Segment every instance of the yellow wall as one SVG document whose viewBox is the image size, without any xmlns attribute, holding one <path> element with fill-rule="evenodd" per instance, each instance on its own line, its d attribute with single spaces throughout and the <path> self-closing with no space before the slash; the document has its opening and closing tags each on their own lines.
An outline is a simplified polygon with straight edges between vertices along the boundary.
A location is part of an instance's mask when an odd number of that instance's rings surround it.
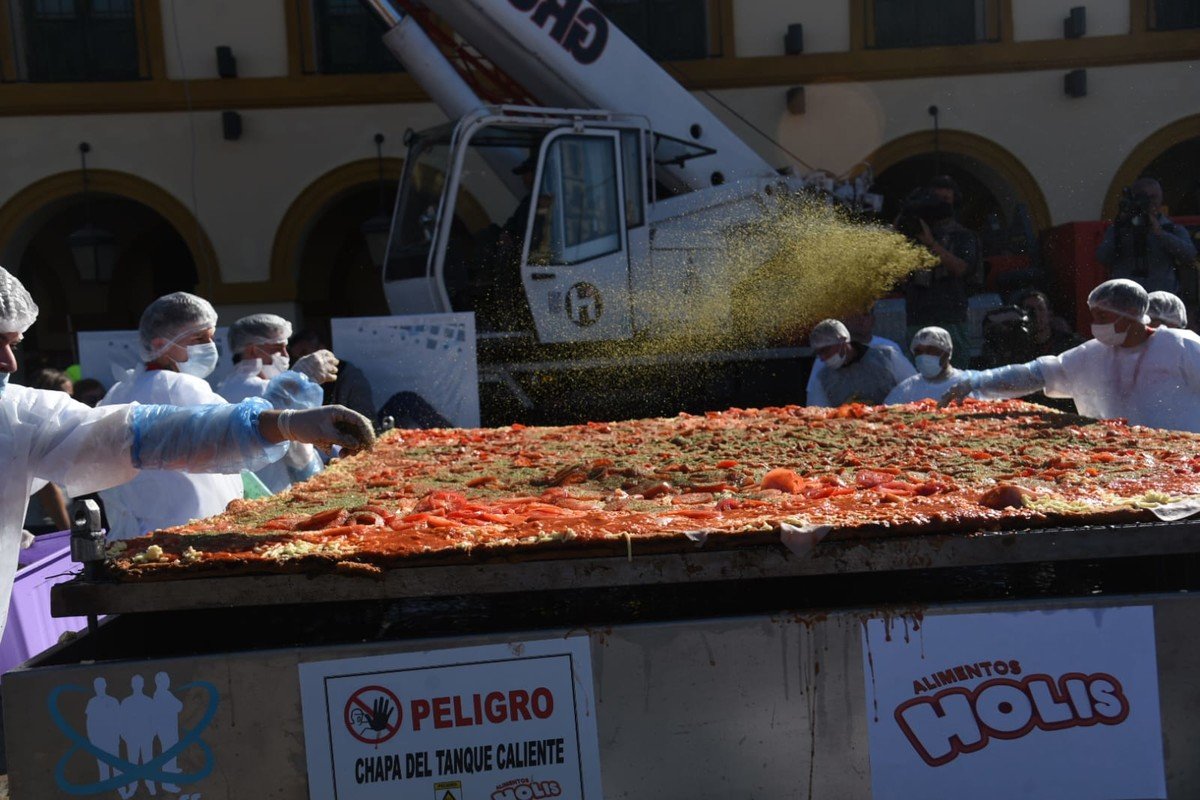
<svg viewBox="0 0 1200 800">
<path fill-rule="evenodd" d="M 928 105 L 940 106 L 942 128 L 986 138 L 1024 164 L 1045 196 L 1052 223 L 1097 218 L 1117 169 L 1144 140 L 1200 107 L 1195 53 L 1200 51 L 1200 32 L 1153 34 L 1131 29 L 1131 5 L 1123 0 L 1088 2 L 1088 42 L 1062 42 L 1062 19 L 1077 0 L 1012 0 L 1006 43 L 906 51 L 853 51 L 852 2 L 733 0 L 736 57 L 679 65 L 684 78 L 714 95 L 814 166 L 841 174 L 888 143 L 931 127 Z M 78 142 L 92 144 L 91 166 L 139 176 L 193 210 L 216 253 L 221 279 L 228 284 L 267 282 L 275 238 L 288 208 L 315 179 L 340 166 L 374 156 L 373 134 L 386 134 L 385 156 L 402 158 L 402 131 L 440 123 L 443 116 L 428 102 L 401 102 L 416 97 L 404 76 L 302 76 L 296 73 L 286 0 L 145 0 L 161 27 L 159 45 L 169 78 L 189 77 L 187 93 L 181 81 L 163 79 L 120 85 L 0 85 L 0 175 L 0 212 L 16 193 L 48 176 L 78 168 Z M 713 110 L 775 165 L 789 164 L 787 157 L 715 103 Z M 1062 91 L 1063 72 L 1081 66 L 1089 69 L 1089 96 L 1071 100 Z M 233 46 L 241 78 L 217 81 L 214 49 L 218 45 Z M 805 56 L 783 58 L 783 35 L 792 21 L 805 25 Z M 220 112 L 240 109 L 245 133 L 236 143 L 221 138 Z M 783 96 L 793 84 L 807 87 L 807 112 L 788 115 Z M 0 257 L 11 257 L 11 242 L 0 242 Z M 130 109 L 129 113 L 94 113 L 116 107 Z M 1034 69 L 1052 59 L 1054 68 Z"/>
</svg>

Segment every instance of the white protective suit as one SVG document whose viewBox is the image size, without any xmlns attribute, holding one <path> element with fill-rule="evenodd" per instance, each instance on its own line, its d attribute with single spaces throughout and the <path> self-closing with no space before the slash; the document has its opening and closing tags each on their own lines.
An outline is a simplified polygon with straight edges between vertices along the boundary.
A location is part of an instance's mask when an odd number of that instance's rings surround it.
<svg viewBox="0 0 1200 800">
<path fill-rule="evenodd" d="M 181 524 L 223 512 L 230 501 L 243 498 L 243 483 L 240 474 L 222 474 L 210 473 L 188 474 L 173 471 L 143 470 L 133 480 L 101 493 L 109 525 L 108 538 L 112 540 L 133 538 L 154 530 Z M 226 403 L 226 399 L 214 392 L 204 379 L 172 371 L 138 368 L 133 375 L 113 385 L 98 407 L 132 403 L 167 405 L 185 407 Z"/>
<path fill-rule="evenodd" d="M 1165 328 L 1157 328 L 1146 342 L 1136 347 L 1110 347 L 1094 339 L 1061 354 L 1037 359 L 1045 384 L 1045 394 L 1049 397 L 1073 398 L 1080 415 L 1097 418 L 1125 418 L 1132 424 L 1165 429 L 1200 432 L 1200 337 L 1190 331 Z"/>
<path fill-rule="evenodd" d="M 0 395 L 0 613 L 0 634 L 4 627 L 15 575 L 22 527 L 29 496 L 36 482 L 53 481 L 74 497 L 114 486 L 137 476 L 137 465 L 188 469 L 239 470 L 242 465 L 257 466 L 282 455 L 283 447 L 266 443 L 257 431 L 257 414 L 267 407 L 261 400 L 229 407 L 202 420 L 174 409 L 152 409 L 123 405 L 90 408 L 61 392 L 40 390 L 9 384 Z"/>
<path fill-rule="evenodd" d="M 892 365 L 894 373 L 900 381 L 917 374 L 915 367 L 905 357 L 899 345 L 895 342 L 884 337 L 873 336 L 868 346 L 872 348 L 883 350 L 888 357 Z M 821 358 L 815 358 L 806 387 L 807 405 L 826 407 L 830 405 L 820 381 L 820 373 L 827 368 Z"/>
<path fill-rule="evenodd" d="M 252 397 L 263 397 L 277 410 L 316 408 L 322 404 L 324 390 L 306 376 L 294 371 L 287 371 L 269 381 L 261 376 L 263 362 L 259 359 L 243 359 L 217 387 L 218 394 L 230 403 L 237 403 Z M 308 444 L 292 443 L 283 458 L 257 471 L 256 475 L 273 494 L 288 488 L 293 483 L 308 479 L 321 471 L 323 463 L 315 448 Z"/>
<path fill-rule="evenodd" d="M 968 376 L 969 371 L 959 370 L 951 366 L 941 377 L 935 380 L 930 380 L 919 374 L 907 378 L 891 390 L 884 402 L 888 405 L 910 403 L 925 399 L 931 399 L 940 400 L 951 387 Z M 973 392 L 970 397 L 978 397 Z"/>
</svg>

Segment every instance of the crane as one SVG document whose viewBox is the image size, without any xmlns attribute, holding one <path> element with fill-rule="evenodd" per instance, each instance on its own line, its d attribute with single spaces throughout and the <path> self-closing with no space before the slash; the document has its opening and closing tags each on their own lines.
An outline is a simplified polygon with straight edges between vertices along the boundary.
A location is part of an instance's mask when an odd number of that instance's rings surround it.
<svg viewBox="0 0 1200 800">
<path fill-rule="evenodd" d="M 723 253 L 722 231 L 761 215 L 766 208 L 804 187 L 799 179 L 780 173 L 585 0 L 422 0 L 363 0 L 385 25 L 384 43 L 451 121 L 439 127 L 406 135 L 408 152 L 394 214 L 382 279 L 390 309 L 397 314 L 474 311 L 481 341 L 531 341 L 539 347 L 652 340 L 681 335 L 702 322 L 710 328 L 728 314 L 734 280 Z M 520 394 L 501 360 L 486 367 Z"/>
</svg>

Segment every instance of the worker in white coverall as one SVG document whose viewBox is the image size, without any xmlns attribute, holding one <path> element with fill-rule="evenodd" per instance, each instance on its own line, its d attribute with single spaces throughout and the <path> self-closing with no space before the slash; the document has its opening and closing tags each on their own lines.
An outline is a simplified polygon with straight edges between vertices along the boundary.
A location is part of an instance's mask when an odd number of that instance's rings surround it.
<svg viewBox="0 0 1200 800">
<path fill-rule="evenodd" d="M 841 318 L 840 321 L 846 326 L 852 341 L 879 350 L 889 357 L 896 375 L 902 380 L 916 374 L 916 370 L 904 355 L 900 345 L 890 339 L 874 334 L 875 317 L 872 306 L 867 311 Z M 811 398 L 821 396 L 820 374 L 825 370 L 825 362 L 820 358 L 814 358 L 806 388 L 807 395 Z"/>
<path fill-rule="evenodd" d="M 304 411 L 274 411 L 261 399 L 186 409 L 159 405 L 111 405 L 92 409 L 61 392 L 31 389 L 7 382 L 18 366 L 14 349 L 37 317 L 37 308 L 27 291 L 16 278 L 0 267 L 0 464 L 0 630 L 2 634 L 17 565 L 22 525 L 30 493 L 39 482 L 53 481 L 75 497 L 133 479 L 141 468 L 234 472 L 259 466 L 281 456 L 289 439 L 328 448 L 337 444 L 352 451 L 369 448 L 375 439 L 369 420 L 339 405 Z"/>
<path fill-rule="evenodd" d="M 911 373 L 900 370 L 885 350 L 853 341 L 846 326 L 838 320 L 828 319 L 816 324 L 809 335 L 809 343 L 815 354 L 824 364 L 824 368 L 819 374 L 817 384 L 807 395 L 807 406 L 833 407 L 852 402 L 874 405 L 881 404 L 892 389 Z"/>
<path fill-rule="evenodd" d="M 1148 327 L 1148 295 L 1140 285 L 1128 279 L 1114 279 L 1098 285 L 1088 296 L 1094 338 L 1057 356 L 1044 356 L 1030 362 L 973 373 L 957 383 L 942 400 L 949 403 L 972 393 L 987 399 L 1017 397 L 1043 390 L 1048 397 L 1072 397 L 1081 415 L 1096 418 L 1126 418 L 1130 424 L 1200 433 L 1200 337 L 1190 331 Z"/>
<path fill-rule="evenodd" d="M 217 313 L 206 300 L 185 292 L 176 292 L 157 299 L 144 310 L 139 326 L 139 343 L 143 364 L 110 389 L 99 407 L 135 402 L 188 407 L 227 403 L 205 380 L 217 364 L 219 356 L 214 339 Z M 126 539 L 223 512 L 230 501 L 244 497 L 241 474 L 207 473 L 149 469 L 141 471 L 133 480 L 101 493 L 110 528 L 111 539 Z"/>
<path fill-rule="evenodd" d="M 946 391 L 964 377 L 965 372 L 954 367 L 950 362 L 953 355 L 953 341 L 950 333 L 942 327 L 928 326 L 916 332 L 909 349 L 914 355 L 917 373 L 903 381 L 890 391 L 884 403 L 889 405 L 915 402 L 924 399 L 940 399 Z"/>
<path fill-rule="evenodd" d="M 322 405 L 323 393 L 320 385 L 335 380 L 338 375 L 338 359 L 327 349 L 306 355 L 291 366 L 287 345 L 293 328 L 286 319 L 272 314 L 257 314 L 239 319 L 229 328 L 228 341 L 233 354 L 234 370 L 217 387 L 217 393 L 228 402 L 236 403 L 250 397 L 264 397 L 276 410 L 314 408 Z M 257 471 L 257 475 L 271 492 L 277 493 L 320 472 L 324 462 L 311 446 L 292 444 L 283 458 Z"/>
<path fill-rule="evenodd" d="M 1187 313 L 1185 305 L 1181 298 L 1172 293 L 1164 291 L 1156 291 L 1149 294 L 1148 316 L 1150 317 L 1150 326 L 1156 328 L 1164 326 L 1171 328 L 1182 329 L 1187 328 Z"/>
</svg>

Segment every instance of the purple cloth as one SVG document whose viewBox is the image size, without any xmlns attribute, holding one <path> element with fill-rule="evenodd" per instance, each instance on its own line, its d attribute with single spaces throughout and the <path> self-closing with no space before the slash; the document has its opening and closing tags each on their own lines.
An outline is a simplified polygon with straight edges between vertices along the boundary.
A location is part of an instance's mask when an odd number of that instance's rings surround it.
<svg viewBox="0 0 1200 800">
<path fill-rule="evenodd" d="M 27 550 L 21 551 L 20 566 L 16 574 L 7 624 L 0 642 L 0 673 L 7 672 L 57 643 L 64 632 L 85 629 L 86 617 L 54 618 L 50 616 L 50 591 L 52 586 L 72 578 L 78 567 L 70 558 L 69 531 L 62 531 L 37 537 L 35 544 Z M 26 561 L 32 555 L 36 560 Z"/>
</svg>

